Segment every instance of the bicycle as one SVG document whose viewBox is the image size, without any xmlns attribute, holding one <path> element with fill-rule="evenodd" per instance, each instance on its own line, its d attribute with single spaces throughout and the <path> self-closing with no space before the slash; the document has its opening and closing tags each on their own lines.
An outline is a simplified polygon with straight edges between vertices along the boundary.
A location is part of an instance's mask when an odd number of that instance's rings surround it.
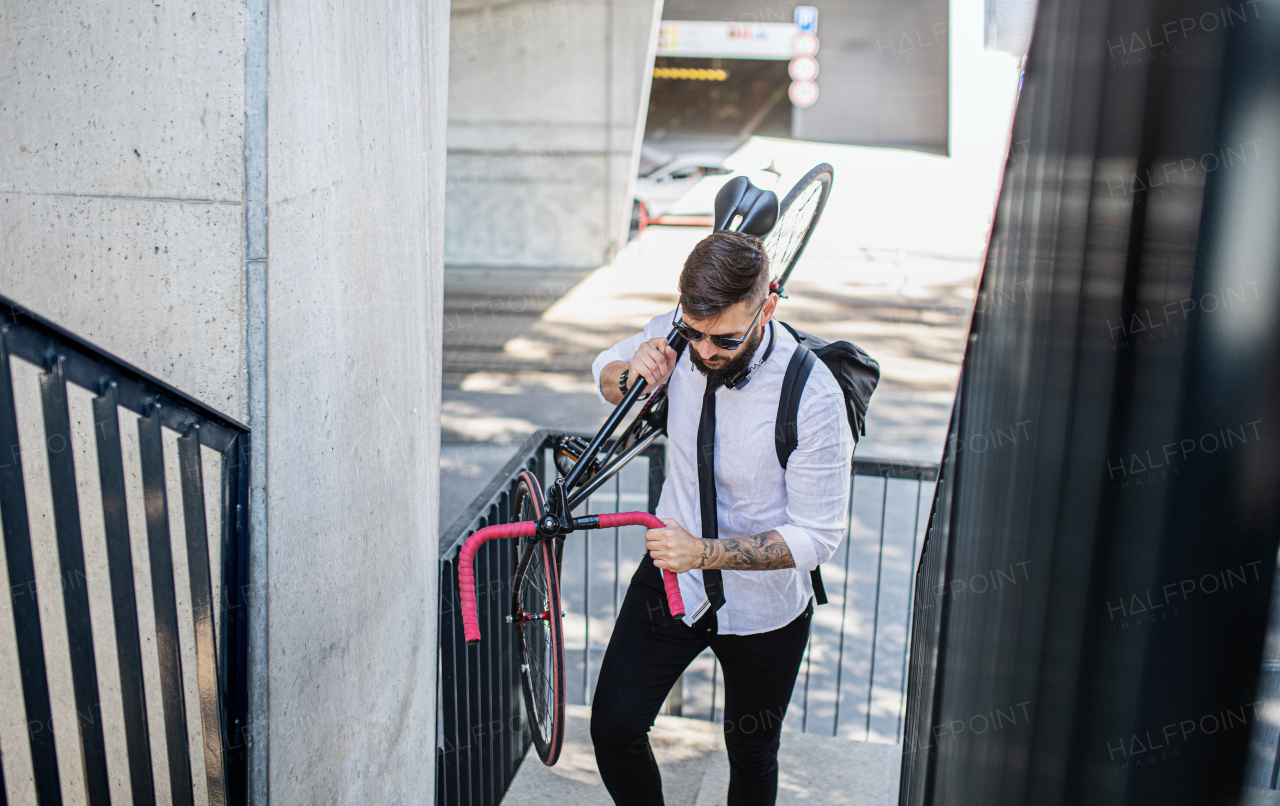
<svg viewBox="0 0 1280 806">
<path fill-rule="evenodd" d="M 633 525 L 662 529 L 665 524 L 648 512 L 609 513 L 572 517 L 573 510 L 666 431 L 666 384 L 645 396 L 646 380 L 640 377 L 589 443 L 573 436 L 560 439 L 554 447 L 556 468 L 561 474 L 545 496 L 538 480 L 527 470 L 518 475 L 513 491 L 512 509 L 519 521 L 485 527 L 468 536 L 459 553 L 458 577 L 466 643 L 480 642 L 475 590 L 474 557 L 480 546 L 493 539 L 520 539 L 519 556 L 514 577 L 511 614 L 505 619 L 518 629 L 523 696 L 535 747 L 542 762 L 549 767 L 557 762 L 563 739 L 565 692 L 564 651 L 559 581 L 564 539 L 570 532 Z M 769 289 L 785 300 L 785 285 L 813 233 L 830 193 L 834 170 L 825 163 L 812 168 L 779 203 L 774 192 L 757 189 L 744 177 L 734 177 L 716 196 L 714 230 L 732 229 L 762 237 L 771 265 L 782 267 Z M 671 615 L 678 618 L 686 614 L 675 573 L 663 569 L 664 586 Z M 614 431 L 642 396 L 645 404 L 621 438 L 613 439 Z M 666 339 L 679 358 L 687 344 L 674 326 Z"/>
</svg>

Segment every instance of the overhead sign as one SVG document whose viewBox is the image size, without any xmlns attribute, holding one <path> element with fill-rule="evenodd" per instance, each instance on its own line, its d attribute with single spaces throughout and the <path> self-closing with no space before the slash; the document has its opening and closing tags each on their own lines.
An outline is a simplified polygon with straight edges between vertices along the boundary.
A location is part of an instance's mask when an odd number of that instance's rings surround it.
<svg viewBox="0 0 1280 806">
<path fill-rule="evenodd" d="M 788 95 L 791 102 L 795 107 L 802 108 L 806 108 L 813 105 L 817 100 L 819 92 L 815 82 L 807 81 L 795 81 L 790 85 Z"/>
<path fill-rule="evenodd" d="M 817 77 L 819 69 L 817 61 L 813 58 L 809 56 L 799 56 L 792 60 L 789 65 L 789 74 L 792 79 L 796 81 L 811 81 Z"/>
<path fill-rule="evenodd" d="M 797 30 L 804 33 L 816 33 L 816 28 L 818 16 L 818 9 L 813 6 L 797 5 L 794 11 L 794 22 Z"/>
<path fill-rule="evenodd" d="M 797 25 L 790 23 L 753 23 L 710 21 L 662 21 L 659 32 L 657 55 L 665 57 L 724 58 L 775 60 L 787 61 L 793 57 L 793 42 L 797 33 Z"/>
<path fill-rule="evenodd" d="M 819 43 L 818 39 L 815 35 L 808 33 L 797 33 L 793 40 L 792 46 L 793 56 L 815 56 L 819 48 Z"/>
</svg>

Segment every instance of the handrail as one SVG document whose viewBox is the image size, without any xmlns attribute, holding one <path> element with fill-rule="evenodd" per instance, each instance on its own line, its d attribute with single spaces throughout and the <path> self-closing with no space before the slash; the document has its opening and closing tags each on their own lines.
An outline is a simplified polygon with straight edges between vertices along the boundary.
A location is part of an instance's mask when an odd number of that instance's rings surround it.
<svg viewBox="0 0 1280 806">
<path fill-rule="evenodd" d="M 852 474 L 857 475 L 923 481 L 937 481 L 939 464 L 920 461 L 855 456 L 852 465 Z"/>
<path fill-rule="evenodd" d="M 81 585 L 63 585 L 62 595 L 78 724 L 74 728 L 89 801 L 108 802 L 109 778 L 125 773 L 136 797 L 147 801 L 155 790 L 146 703 L 162 703 L 164 735 L 174 797 L 204 788 L 212 799 L 239 805 L 247 800 L 249 582 L 250 578 L 248 535 L 251 435 L 244 425 L 6 297 L 0 295 L 0 435 L 9 469 L 0 473 L 0 496 L 9 581 L 14 590 L 36 591 L 34 552 L 27 502 L 31 492 L 52 503 L 61 571 L 71 579 L 101 571 L 110 581 L 109 600 Z M 45 663 L 47 633 L 42 630 L 36 608 L 15 608 L 14 648 L 22 673 L 21 699 L 31 725 L 50 724 L 50 685 L 65 672 Z M 129 508 L 135 505 L 125 479 L 133 474 L 141 484 L 154 625 L 139 622 L 134 556 L 131 550 Z M 29 731 L 33 786 L 40 801 L 55 800 L 61 785 L 57 751 L 49 731 Z M 124 737 L 106 733 L 92 716 L 98 709 L 103 653 L 115 653 Z M 38 372 L 44 440 L 19 429 L 15 391 L 23 383 L 33 392 L 38 382 L 20 363 L 32 364 Z M 81 513 L 90 513 L 100 526 L 106 556 L 86 552 Z M 141 647 L 152 642 L 159 653 L 159 688 L 148 689 Z M 195 661 L 184 670 L 178 646 L 179 622 L 191 622 Z M 92 420 L 71 416 L 79 405 L 68 392 L 74 387 L 91 394 Z M 197 713 L 187 714 L 182 697 L 184 681 L 193 677 L 200 696 Z M 49 473 L 24 476 L 22 464 L 44 448 Z M 107 772 L 108 745 L 122 741 L 127 767 Z M 204 755 L 205 783 L 193 782 L 187 762 L 191 750 Z M 97 613 L 108 606 L 115 636 L 111 647 Z M 66 446 L 78 446 L 92 459 L 84 466 L 74 461 Z M 177 434 L 176 464 L 165 446 L 168 434 Z M 126 450 L 129 431 L 137 434 L 134 451 Z M 182 528 L 170 529 L 171 515 L 181 517 Z M 200 732 L 199 743 L 189 743 L 191 727 Z M 175 584 L 184 577 L 189 591 L 179 591 Z"/>
<path fill-rule="evenodd" d="M 111 353 L 78 336 L 8 297 L 0 294 L 0 327 L 10 324 L 26 326 L 17 328 L 10 336 L 9 352 L 37 364 L 44 347 L 42 339 L 52 338 L 72 348 L 66 368 L 67 380 L 92 390 L 102 372 L 97 365 L 109 365 L 109 372 L 135 382 L 141 386 L 155 390 L 174 402 L 194 411 L 216 426 L 220 436 L 226 431 L 229 439 L 250 431 L 249 427 Z M 129 387 L 121 386 L 117 403 L 141 414 L 147 402 L 130 396 Z M 221 450 L 221 446 L 209 444 L 209 426 L 205 425 L 201 442 Z M 173 427 L 166 421 L 165 426 Z"/>
</svg>

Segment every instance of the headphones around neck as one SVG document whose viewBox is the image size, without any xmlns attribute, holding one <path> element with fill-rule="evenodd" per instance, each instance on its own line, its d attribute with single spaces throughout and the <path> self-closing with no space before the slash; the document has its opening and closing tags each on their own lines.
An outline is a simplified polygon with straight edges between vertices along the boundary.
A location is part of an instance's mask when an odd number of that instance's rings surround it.
<svg viewBox="0 0 1280 806">
<path fill-rule="evenodd" d="M 746 386 L 755 371 L 767 361 L 771 354 L 775 343 L 775 331 L 773 321 L 768 322 L 769 332 L 769 343 L 763 355 L 754 363 L 749 366 L 743 374 L 724 383 L 725 388 L 732 389 L 740 389 Z"/>
</svg>

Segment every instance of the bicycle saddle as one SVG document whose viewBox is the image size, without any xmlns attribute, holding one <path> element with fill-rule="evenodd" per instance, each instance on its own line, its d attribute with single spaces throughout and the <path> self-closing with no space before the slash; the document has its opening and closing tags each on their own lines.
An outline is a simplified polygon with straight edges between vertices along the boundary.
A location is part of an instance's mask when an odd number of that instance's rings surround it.
<svg viewBox="0 0 1280 806">
<path fill-rule="evenodd" d="M 737 215 L 742 217 L 736 230 L 762 238 L 773 229 L 779 214 L 779 203 L 775 193 L 757 188 L 744 176 L 736 176 L 724 185 L 717 194 L 714 207 L 714 231 L 726 230 Z"/>
</svg>

